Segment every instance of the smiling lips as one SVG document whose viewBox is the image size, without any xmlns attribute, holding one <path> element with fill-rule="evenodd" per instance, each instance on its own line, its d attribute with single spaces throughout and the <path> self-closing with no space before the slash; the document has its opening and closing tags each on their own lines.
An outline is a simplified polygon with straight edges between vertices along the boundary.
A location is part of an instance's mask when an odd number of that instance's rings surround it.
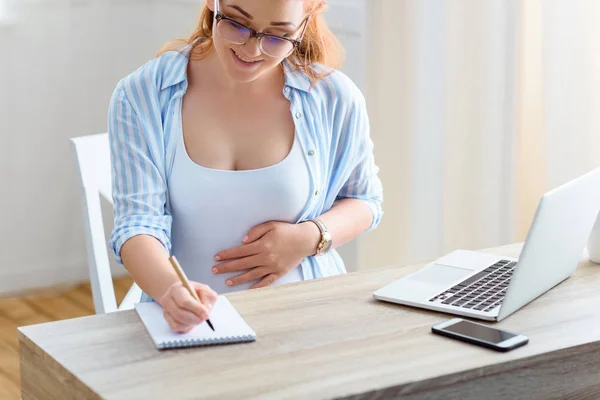
<svg viewBox="0 0 600 400">
<path fill-rule="evenodd" d="M 257 60 L 253 61 L 245 58 L 240 55 L 237 53 L 232 49 L 233 56 L 239 64 L 244 66 L 247 67 L 252 66 L 252 67 L 257 65 L 263 61 L 264 60 Z"/>
</svg>

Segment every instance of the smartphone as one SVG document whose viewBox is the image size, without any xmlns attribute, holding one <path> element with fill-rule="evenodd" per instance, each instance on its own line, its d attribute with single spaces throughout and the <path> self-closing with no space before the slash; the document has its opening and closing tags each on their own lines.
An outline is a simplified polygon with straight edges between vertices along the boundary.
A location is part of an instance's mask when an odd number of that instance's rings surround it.
<svg viewBox="0 0 600 400">
<path fill-rule="evenodd" d="M 466 342 L 492 349 L 498 351 L 505 352 L 516 348 L 525 345 L 529 340 L 526 336 L 519 334 L 489 327 L 489 326 L 459 318 L 454 318 L 432 326 L 432 333 Z"/>
</svg>

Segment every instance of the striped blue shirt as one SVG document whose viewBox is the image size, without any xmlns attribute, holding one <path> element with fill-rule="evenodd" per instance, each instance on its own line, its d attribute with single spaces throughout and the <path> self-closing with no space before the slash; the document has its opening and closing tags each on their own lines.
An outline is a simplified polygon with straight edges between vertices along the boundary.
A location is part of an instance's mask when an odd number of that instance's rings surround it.
<svg viewBox="0 0 600 400">
<path fill-rule="evenodd" d="M 144 234 L 155 237 L 171 252 L 171 227 L 172 219 L 169 209 L 168 188 L 177 138 L 182 128 L 181 103 L 188 86 L 187 69 L 190 45 L 179 51 L 170 51 L 150 61 L 120 81 L 114 90 L 109 107 L 108 127 L 111 155 L 114 210 L 114 226 L 109 242 L 117 261 L 121 263 L 120 250 L 124 243 L 133 236 Z M 364 97 L 354 83 L 340 71 L 335 71 L 312 87 L 308 77 L 302 71 L 295 71 L 284 61 L 285 84 L 282 94 L 291 102 L 291 110 L 298 136 L 310 174 L 310 199 L 297 222 L 314 218 L 328 211 L 338 198 L 355 198 L 364 201 L 372 211 L 372 223 L 367 232 L 379 225 L 382 214 L 382 188 L 373 154 L 373 147 Z M 334 248 L 323 256 L 306 258 L 301 262 L 304 280 L 346 273 L 345 265 Z"/>
</svg>

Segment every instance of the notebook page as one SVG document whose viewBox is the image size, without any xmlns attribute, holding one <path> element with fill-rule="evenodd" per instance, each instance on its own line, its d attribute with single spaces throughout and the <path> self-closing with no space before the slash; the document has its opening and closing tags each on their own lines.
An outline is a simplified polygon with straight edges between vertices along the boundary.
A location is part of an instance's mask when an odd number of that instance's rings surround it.
<svg viewBox="0 0 600 400">
<path fill-rule="evenodd" d="M 139 303 L 134 306 L 137 312 L 157 347 L 162 347 L 165 343 L 174 342 L 181 342 L 183 344 L 187 342 L 218 343 L 225 342 L 232 339 L 241 338 L 247 340 L 255 338 L 256 334 L 233 307 L 226 297 L 219 295 L 210 314 L 210 319 L 215 329 L 214 333 L 210 328 L 206 322 L 204 322 L 185 334 L 175 333 L 170 328 L 162 313 L 162 307 L 157 303 Z"/>
</svg>

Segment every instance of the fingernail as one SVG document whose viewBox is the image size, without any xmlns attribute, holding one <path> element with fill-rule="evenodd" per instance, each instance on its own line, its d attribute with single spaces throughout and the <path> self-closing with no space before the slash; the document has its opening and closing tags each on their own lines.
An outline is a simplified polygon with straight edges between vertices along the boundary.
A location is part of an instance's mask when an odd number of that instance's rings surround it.
<svg viewBox="0 0 600 400">
<path fill-rule="evenodd" d="M 222 260 L 221 259 L 221 257 L 217 255 L 217 256 L 214 257 L 216 261 Z"/>
<path fill-rule="evenodd" d="M 231 280 L 227 280 L 226 283 L 229 287 L 230 286 L 232 285 L 232 281 Z"/>
<path fill-rule="evenodd" d="M 219 272 L 218 268 L 214 267 L 212 269 L 213 274 L 214 273 L 218 273 Z"/>
<path fill-rule="evenodd" d="M 212 303 L 209 303 L 208 306 L 209 309 L 212 309 L 213 305 Z"/>
<path fill-rule="evenodd" d="M 242 242 L 246 242 L 248 240 L 248 236 L 245 236 L 242 240 Z"/>
</svg>

